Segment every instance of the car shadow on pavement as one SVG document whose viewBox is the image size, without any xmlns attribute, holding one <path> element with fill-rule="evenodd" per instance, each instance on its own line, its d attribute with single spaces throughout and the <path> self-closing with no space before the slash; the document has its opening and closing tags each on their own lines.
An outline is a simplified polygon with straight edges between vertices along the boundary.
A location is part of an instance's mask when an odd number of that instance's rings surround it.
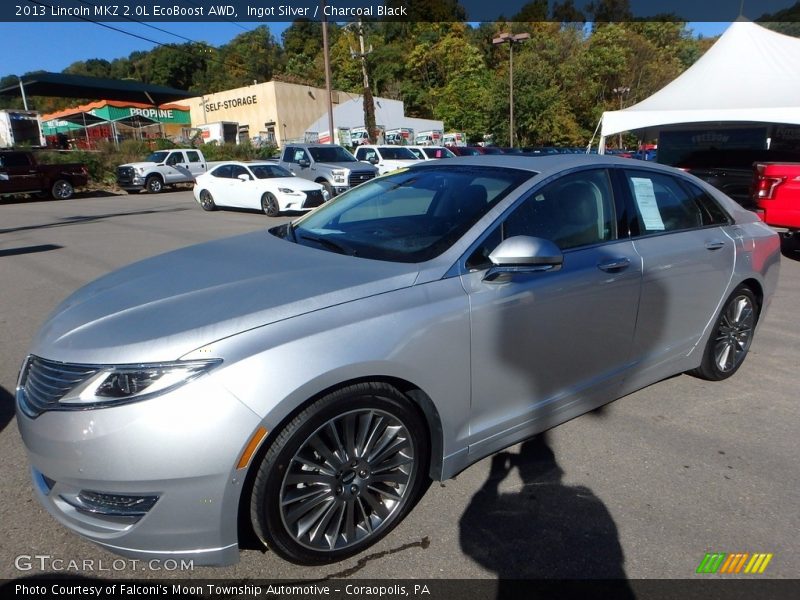
<svg viewBox="0 0 800 600">
<path fill-rule="evenodd" d="M 0 386 L 0 432 L 2 432 L 9 423 L 13 420 L 15 413 L 14 396 L 5 389 L 4 387 Z"/>
<path fill-rule="evenodd" d="M 800 262 L 800 235 L 788 236 L 781 235 L 781 252 L 783 257 Z"/>
<path fill-rule="evenodd" d="M 503 451 L 491 457 L 491 469 L 486 482 L 471 500 L 460 521 L 460 543 L 463 551 L 483 567 L 497 573 L 499 580 L 497 599 L 514 597 L 520 588 L 518 580 L 561 580 L 614 579 L 614 598 L 634 598 L 623 567 L 624 557 L 615 523 L 605 505 L 587 487 L 565 485 L 562 481 L 563 473 L 543 433 L 523 443 L 518 454 Z M 523 483 L 517 492 L 500 492 L 500 485 L 511 473 L 515 467 Z"/>
<path fill-rule="evenodd" d="M 183 207 L 174 207 L 176 208 L 158 209 L 152 209 L 94 215 L 79 215 L 62 218 L 60 221 L 35 225 L 29 225 L 12 228 L 0 229 L 0 234 L 13 233 L 25 231 L 67 226 L 86 223 L 91 223 L 117 217 L 134 216 L 138 216 L 150 214 L 158 214 L 170 212 L 183 212 L 191 209 Z"/>
</svg>

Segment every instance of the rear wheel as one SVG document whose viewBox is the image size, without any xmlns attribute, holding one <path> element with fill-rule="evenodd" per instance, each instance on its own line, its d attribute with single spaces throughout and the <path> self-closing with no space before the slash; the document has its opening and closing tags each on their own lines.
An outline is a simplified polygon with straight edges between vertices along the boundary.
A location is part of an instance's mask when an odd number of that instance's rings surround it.
<svg viewBox="0 0 800 600">
<path fill-rule="evenodd" d="M 428 483 L 429 446 L 425 424 L 414 406 L 394 387 L 380 383 L 364 383 L 346 387 L 321 398 L 305 409 L 280 431 L 268 450 L 258 471 L 251 500 L 251 517 L 255 532 L 270 547 L 285 558 L 303 564 L 318 564 L 340 560 L 357 553 L 378 541 L 403 519 Z"/>
<path fill-rule="evenodd" d="M 148 192 L 153 194 L 160 193 L 163 189 L 164 185 L 162 180 L 160 176 L 155 175 L 151 175 L 146 179 L 145 186 Z"/>
<path fill-rule="evenodd" d="M 70 182 L 64 179 L 58 179 L 53 184 L 50 191 L 53 198 L 59 200 L 63 200 L 71 198 L 74 193 L 74 187 Z"/>
<path fill-rule="evenodd" d="M 209 191 L 205 190 L 201 190 L 199 194 L 200 204 L 204 211 L 213 211 L 217 208 L 215 203 L 213 197 Z"/>
<path fill-rule="evenodd" d="M 701 378 L 714 381 L 726 379 L 735 373 L 744 361 L 750 347 L 758 317 L 758 303 L 750 287 L 742 285 L 735 290 L 724 304 L 705 349 L 701 365 L 690 373 Z"/>
<path fill-rule="evenodd" d="M 262 197 L 261 202 L 262 209 L 265 214 L 270 217 L 275 217 L 279 215 L 280 211 L 279 203 L 273 194 L 269 193 L 265 193 Z"/>
</svg>

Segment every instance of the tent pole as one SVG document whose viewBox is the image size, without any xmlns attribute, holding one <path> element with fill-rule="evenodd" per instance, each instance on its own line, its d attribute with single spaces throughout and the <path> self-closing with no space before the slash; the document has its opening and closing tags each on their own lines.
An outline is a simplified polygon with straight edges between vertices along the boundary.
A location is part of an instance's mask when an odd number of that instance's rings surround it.
<svg viewBox="0 0 800 600">
<path fill-rule="evenodd" d="M 28 111 L 28 105 L 26 96 L 24 86 L 22 79 L 18 76 L 19 84 L 20 89 L 24 107 L 24 110 Z"/>
<path fill-rule="evenodd" d="M 88 128 L 86 122 L 85 112 L 82 112 L 82 115 L 84 130 L 87 146 L 87 150 L 91 149 L 90 148 L 90 142 L 88 132 Z"/>
</svg>

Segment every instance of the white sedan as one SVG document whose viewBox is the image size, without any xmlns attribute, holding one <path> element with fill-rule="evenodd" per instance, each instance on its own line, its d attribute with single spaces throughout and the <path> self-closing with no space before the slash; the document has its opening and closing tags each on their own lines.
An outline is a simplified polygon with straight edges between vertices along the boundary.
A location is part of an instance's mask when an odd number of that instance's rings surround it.
<svg viewBox="0 0 800 600">
<path fill-rule="evenodd" d="M 284 211 L 308 211 L 324 203 L 329 197 L 322 185 L 295 176 L 283 167 L 271 162 L 254 163 L 226 162 L 218 165 L 205 174 L 197 177 L 193 190 L 194 197 L 204 210 L 211 211 L 219 207 L 229 207 L 262 210 L 268 216 L 275 216 Z"/>
</svg>

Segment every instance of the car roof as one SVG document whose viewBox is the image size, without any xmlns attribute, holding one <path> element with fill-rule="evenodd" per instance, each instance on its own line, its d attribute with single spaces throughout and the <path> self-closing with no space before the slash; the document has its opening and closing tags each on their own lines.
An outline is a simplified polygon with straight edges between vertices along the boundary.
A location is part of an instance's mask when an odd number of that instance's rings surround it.
<svg viewBox="0 0 800 600">
<path fill-rule="evenodd" d="M 622 166 L 630 168 L 640 168 L 665 172 L 674 174 L 676 170 L 672 167 L 625 158 L 606 155 L 588 154 L 563 154 L 532 156 L 511 154 L 499 155 L 484 154 L 477 156 L 459 156 L 446 162 L 447 167 L 460 165 L 471 166 L 482 166 L 511 168 L 528 170 L 546 176 L 574 168 L 597 166 Z M 416 164 L 413 168 L 435 168 L 443 164 L 435 161 Z"/>
<path fill-rule="evenodd" d="M 287 143 L 286 146 L 306 148 L 309 147 L 342 147 L 341 145 L 337 144 L 308 143 Z"/>
</svg>

